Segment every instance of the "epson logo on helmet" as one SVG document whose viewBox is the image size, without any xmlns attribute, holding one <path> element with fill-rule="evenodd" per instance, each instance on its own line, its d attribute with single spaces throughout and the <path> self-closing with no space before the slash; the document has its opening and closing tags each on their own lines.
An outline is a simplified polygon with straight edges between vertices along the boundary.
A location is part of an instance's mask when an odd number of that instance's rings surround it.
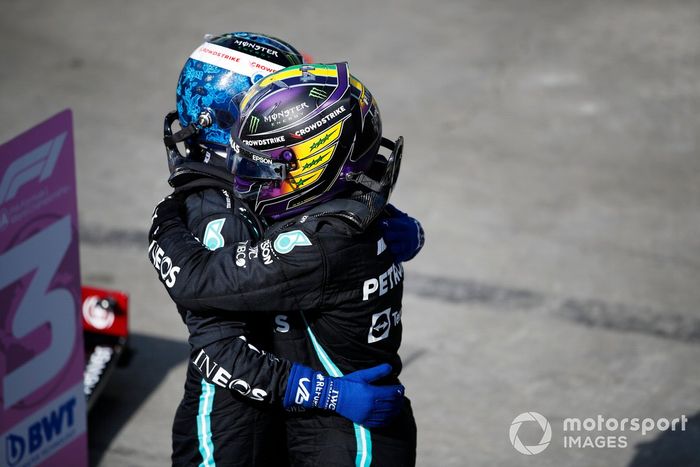
<svg viewBox="0 0 700 467">
<path fill-rule="evenodd" d="M 253 153 L 252 158 L 254 161 L 263 163 L 269 165 L 273 165 L 273 161 L 271 159 L 265 158 L 254 154 Z"/>
</svg>

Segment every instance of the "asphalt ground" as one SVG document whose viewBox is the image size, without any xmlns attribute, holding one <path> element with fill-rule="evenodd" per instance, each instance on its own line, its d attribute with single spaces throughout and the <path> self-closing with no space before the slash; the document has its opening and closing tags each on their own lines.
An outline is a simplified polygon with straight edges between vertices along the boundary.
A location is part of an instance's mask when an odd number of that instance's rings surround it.
<svg viewBox="0 0 700 467">
<path fill-rule="evenodd" d="M 373 91 L 380 103 L 386 136 L 406 136 L 406 152 L 394 203 L 422 221 L 428 240 L 421 255 L 405 267 L 403 376 L 419 425 L 418 465 L 430 466 L 681 466 L 700 465 L 700 82 L 700 3 L 692 0 L 624 1 L 527 0 L 298 2 L 71 1 L 3 0 L 0 21 L 0 141 L 5 141 L 66 107 L 74 111 L 83 283 L 123 289 L 131 295 L 131 334 L 135 353 L 130 366 L 117 372 L 89 420 L 91 461 L 95 465 L 166 465 L 169 460 L 170 424 L 182 390 L 187 349 L 185 329 L 146 259 L 146 233 L 153 205 L 167 192 L 165 156 L 160 140 L 163 114 L 174 107 L 174 91 L 180 67 L 205 34 L 247 29 L 279 35 L 321 61 L 349 61 L 351 70 Z M 600 416 L 607 417 L 689 418 L 685 431 L 595 431 L 576 434 L 626 436 L 626 447 L 565 447 L 563 426 L 565 418 Z M 534 410 L 550 422 L 553 437 L 545 452 L 528 457 L 514 450 L 508 435 L 516 415 Z M 538 445 L 544 431 L 534 422 L 524 422 L 517 434 L 524 445 Z"/>
</svg>

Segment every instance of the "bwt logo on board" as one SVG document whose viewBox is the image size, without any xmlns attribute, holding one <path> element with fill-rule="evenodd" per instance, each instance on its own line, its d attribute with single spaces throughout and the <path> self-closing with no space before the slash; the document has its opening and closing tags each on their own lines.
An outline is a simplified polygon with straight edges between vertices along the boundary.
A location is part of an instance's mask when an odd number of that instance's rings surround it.
<svg viewBox="0 0 700 467">
<path fill-rule="evenodd" d="M 76 418 L 75 412 L 77 403 L 76 398 L 72 397 L 61 405 L 56 407 L 24 430 L 10 433 L 5 436 L 6 462 L 10 467 L 17 465 L 26 457 L 34 455 L 43 447 L 67 433 L 75 426 Z"/>
</svg>

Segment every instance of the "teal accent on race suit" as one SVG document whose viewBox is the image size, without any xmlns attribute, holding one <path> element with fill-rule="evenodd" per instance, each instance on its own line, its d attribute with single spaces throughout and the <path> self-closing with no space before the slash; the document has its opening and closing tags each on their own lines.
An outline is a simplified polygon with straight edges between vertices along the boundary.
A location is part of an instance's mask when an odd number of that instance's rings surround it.
<svg viewBox="0 0 700 467">
<path fill-rule="evenodd" d="M 371 434 L 369 430 L 353 422 L 355 433 L 357 450 L 356 461 L 355 463 L 356 467 L 366 467 L 370 466 L 372 459 L 372 451 Z M 333 362 L 319 343 L 307 322 L 303 313 L 300 313 L 304 322 L 309 336 L 316 352 L 324 368 L 329 375 L 335 377 L 342 377 L 343 373 L 339 369 Z"/>
<path fill-rule="evenodd" d="M 304 232 L 300 230 L 293 230 L 295 231 L 286 232 L 277 236 L 274 242 L 273 247 L 275 251 L 281 254 L 286 254 L 292 251 L 297 246 L 311 246 L 312 244 Z"/>
<path fill-rule="evenodd" d="M 225 241 L 221 233 L 223 227 L 225 222 L 225 218 L 209 221 L 205 230 L 204 237 L 202 242 L 204 246 L 210 250 L 215 250 L 220 248 L 225 245 Z"/>
<path fill-rule="evenodd" d="M 215 392 L 215 386 L 202 379 L 201 383 L 202 391 L 199 401 L 199 409 L 197 417 L 197 427 L 199 443 L 199 450 L 203 460 L 199 465 L 202 467 L 215 467 L 214 454 L 214 449 L 210 424 L 210 415 L 212 410 Z"/>
</svg>

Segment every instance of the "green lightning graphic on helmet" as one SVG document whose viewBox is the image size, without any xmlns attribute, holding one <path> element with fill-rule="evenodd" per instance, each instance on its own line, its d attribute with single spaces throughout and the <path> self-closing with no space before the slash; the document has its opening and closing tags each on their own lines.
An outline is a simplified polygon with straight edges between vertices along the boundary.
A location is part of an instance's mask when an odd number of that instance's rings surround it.
<svg viewBox="0 0 700 467">
<path fill-rule="evenodd" d="M 308 176 L 306 179 L 302 178 L 298 180 L 295 180 L 294 182 L 296 186 L 296 188 L 298 188 L 304 185 L 309 179 Z"/>
<path fill-rule="evenodd" d="M 310 146 L 309 151 L 312 151 L 316 149 L 328 141 L 328 139 L 337 131 L 335 130 L 325 135 L 318 140 L 316 141 Z"/>
<path fill-rule="evenodd" d="M 323 160 L 323 154 L 315 159 L 309 162 L 305 163 L 301 170 L 304 170 L 313 167 L 319 163 Z"/>
</svg>

